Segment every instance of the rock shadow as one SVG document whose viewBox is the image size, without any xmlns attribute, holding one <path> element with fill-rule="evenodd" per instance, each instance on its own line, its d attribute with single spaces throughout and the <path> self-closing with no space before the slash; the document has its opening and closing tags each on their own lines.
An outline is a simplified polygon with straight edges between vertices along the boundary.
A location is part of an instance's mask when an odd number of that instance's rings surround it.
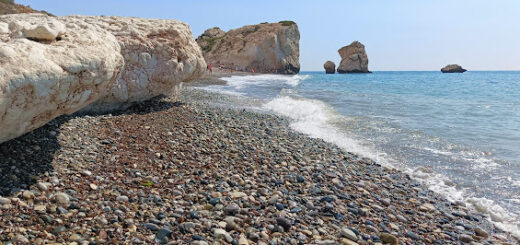
<svg viewBox="0 0 520 245">
<path fill-rule="evenodd" d="M 109 114 L 113 115 L 136 114 L 144 115 L 149 113 L 168 110 L 173 107 L 178 107 L 185 104 L 181 102 L 174 102 L 165 100 L 166 97 L 157 97 L 152 99 L 132 105 L 125 110 L 113 111 L 109 113 L 76 113 L 72 115 L 66 115 L 56 118 L 45 125 L 22 136 L 0 144 L 0 196 L 9 196 L 23 189 L 28 189 L 31 185 L 36 184 L 37 180 L 43 175 L 47 174 L 52 175 L 54 169 L 52 164 L 54 159 L 55 153 L 62 148 L 58 140 L 60 126 L 72 118 L 84 116 L 100 116 Z"/>
<path fill-rule="evenodd" d="M 24 135 L 0 144 L 0 195 L 5 196 L 11 195 L 20 190 L 29 188 L 29 186 L 35 184 L 39 177 L 46 173 L 52 174 L 53 170 L 52 163 L 56 152 L 61 148 L 57 138 L 59 131 L 59 127 L 71 118 L 68 116 L 63 116 L 53 120 L 45 125 Z"/>
</svg>

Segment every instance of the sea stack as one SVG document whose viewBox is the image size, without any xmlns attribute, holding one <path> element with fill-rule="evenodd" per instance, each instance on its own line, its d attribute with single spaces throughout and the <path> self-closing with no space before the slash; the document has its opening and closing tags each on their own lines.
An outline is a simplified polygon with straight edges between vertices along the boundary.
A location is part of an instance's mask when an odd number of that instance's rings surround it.
<svg viewBox="0 0 520 245">
<path fill-rule="evenodd" d="M 255 25 L 250 25 L 231 30 L 225 33 L 217 27 L 206 30 L 203 34 L 196 39 L 203 52 L 206 63 L 214 66 L 218 66 L 222 65 L 225 69 L 230 69 L 242 71 L 255 71 L 259 73 L 296 74 L 300 71 L 299 54 L 299 43 L 300 35 L 297 24 L 292 21 L 282 21 L 277 23 L 263 23 Z"/>
<path fill-rule="evenodd" d="M 365 46 L 358 41 L 354 41 L 349 45 L 341 48 L 338 51 L 342 59 L 337 69 L 338 73 L 370 73 L 368 69 L 368 57 L 365 50 Z"/>
<path fill-rule="evenodd" d="M 467 71 L 467 70 L 463 68 L 459 65 L 455 64 L 451 64 L 442 68 L 441 71 L 443 73 L 463 73 Z"/>
<path fill-rule="evenodd" d="M 328 61 L 324 63 L 324 67 L 326 74 L 334 74 L 335 72 L 335 66 L 336 66 L 334 62 L 330 61 Z"/>
</svg>

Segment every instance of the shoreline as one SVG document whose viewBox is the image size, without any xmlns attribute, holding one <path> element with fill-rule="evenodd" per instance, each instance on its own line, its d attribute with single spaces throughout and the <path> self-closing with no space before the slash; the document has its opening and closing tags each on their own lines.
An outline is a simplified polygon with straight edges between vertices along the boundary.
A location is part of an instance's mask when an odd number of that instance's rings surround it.
<svg viewBox="0 0 520 245">
<path fill-rule="evenodd" d="M 227 96 L 189 88 L 182 90 L 184 101 L 178 103 L 168 98 L 158 99 L 136 105 L 121 113 L 93 116 L 67 116 L 58 118 L 40 129 L 0 145 L 0 150 L 4 158 L 1 162 L 2 194 L 0 216 L 0 240 L 4 241 L 72 242 L 80 244 L 90 241 L 116 243 L 128 241 L 147 244 L 169 242 L 173 244 L 211 244 L 215 241 L 243 244 L 259 243 L 270 244 L 285 242 L 299 244 L 375 244 L 396 239 L 407 244 L 434 243 L 463 243 L 470 240 L 490 243 L 518 242 L 504 232 L 499 231 L 481 215 L 471 212 L 461 203 L 451 203 L 399 171 L 383 167 L 370 160 L 360 158 L 320 139 L 310 138 L 289 128 L 288 119 L 274 115 L 212 106 L 211 102 Z"/>
</svg>

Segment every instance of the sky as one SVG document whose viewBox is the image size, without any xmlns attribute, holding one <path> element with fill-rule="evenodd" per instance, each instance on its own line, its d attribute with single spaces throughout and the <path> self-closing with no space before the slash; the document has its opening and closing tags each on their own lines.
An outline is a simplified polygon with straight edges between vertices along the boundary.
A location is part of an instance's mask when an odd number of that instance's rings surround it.
<svg viewBox="0 0 520 245">
<path fill-rule="evenodd" d="M 438 70 L 446 64 L 457 63 L 469 70 L 520 70 L 520 0 L 512 0 L 355 0 L 308 1 L 304 0 L 264 0 L 258 1 L 234 0 L 89 0 L 14 0 L 18 3 L 30 6 L 35 9 L 44 10 L 59 16 L 76 14 L 85 15 L 110 15 L 181 20 L 189 24 L 195 37 L 203 33 L 205 29 L 217 26 L 226 31 L 246 25 L 285 20 L 292 20 L 297 23 L 300 31 L 300 55 L 301 71 L 321 71 L 325 61 L 332 60 L 337 64 L 341 61 L 337 50 L 355 40 L 361 41 L 365 45 L 369 60 L 369 69 L 375 71 L 406 70 Z"/>
</svg>

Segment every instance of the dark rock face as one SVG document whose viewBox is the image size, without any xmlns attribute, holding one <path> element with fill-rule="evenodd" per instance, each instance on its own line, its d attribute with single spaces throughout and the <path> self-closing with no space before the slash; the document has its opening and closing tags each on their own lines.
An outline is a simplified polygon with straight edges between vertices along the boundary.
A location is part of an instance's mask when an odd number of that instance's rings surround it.
<svg viewBox="0 0 520 245">
<path fill-rule="evenodd" d="M 462 73 L 467 71 L 467 70 L 463 68 L 459 65 L 455 64 L 451 64 L 442 68 L 441 71 L 443 73 Z"/>
<path fill-rule="evenodd" d="M 338 73 L 370 73 L 368 69 L 368 57 L 365 50 L 365 46 L 357 41 L 351 42 L 351 44 L 340 49 L 338 51 L 342 59 L 337 69 Z"/>
<path fill-rule="evenodd" d="M 324 67 L 326 74 L 334 74 L 335 72 L 335 66 L 336 66 L 334 62 L 330 61 L 328 61 L 324 63 Z"/>
</svg>

